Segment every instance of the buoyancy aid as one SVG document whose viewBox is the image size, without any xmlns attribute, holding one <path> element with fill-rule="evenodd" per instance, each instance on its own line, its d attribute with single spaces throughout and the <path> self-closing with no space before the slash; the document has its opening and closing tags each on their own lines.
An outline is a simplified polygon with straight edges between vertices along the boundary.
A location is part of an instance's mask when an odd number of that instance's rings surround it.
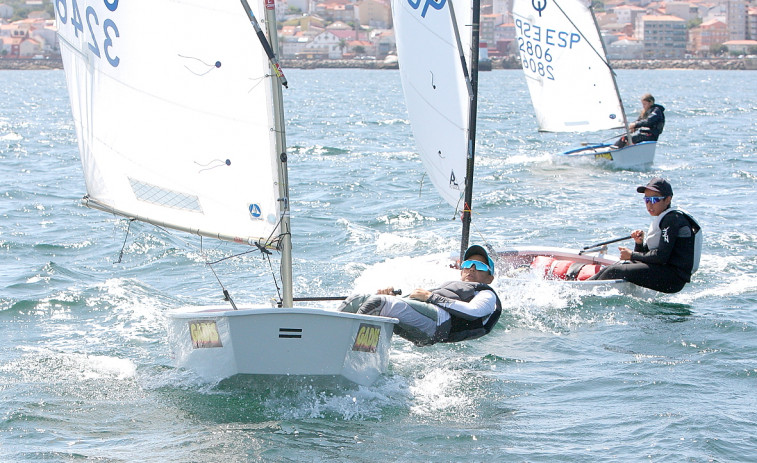
<svg viewBox="0 0 757 463">
<path fill-rule="evenodd" d="M 487 317 L 482 317 L 471 320 L 468 320 L 458 316 L 452 311 L 449 312 L 451 325 L 448 337 L 440 342 L 455 342 L 477 338 L 489 333 L 496 324 L 500 317 L 502 309 L 500 300 L 493 288 L 486 284 L 474 282 L 450 281 L 438 288 L 430 290 L 432 293 L 449 299 L 457 300 L 468 302 L 472 300 L 478 291 L 489 290 L 494 293 L 496 300 L 496 304 L 495 311 Z"/>
<path fill-rule="evenodd" d="M 688 213 L 680 209 L 674 209 L 673 212 L 676 212 L 682 215 L 688 222 L 694 236 L 694 253 L 691 274 L 697 271 L 699 266 L 701 255 L 703 240 L 703 233 L 700 224 Z"/>
<path fill-rule="evenodd" d="M 703 233 L 700 225 L 691 215 L 681 209 L 673 208 L 669 208 L 653 219 L 645 236 L 644 245 L 649 249 L 655 249 L 659 247 L 659 243 L 663 233 L 660 227 L 664 217 L 669 213 L 678 214 L 686 219 L 690 228 L 690 232 L 694 237 L 691 275 L 698 269 L 700 260 L 703 240 Z M 689 238 L 687 230 L 685 236 L 681 234 L 686 230 L 678 230 L 678 238 Z"/>
</svg>

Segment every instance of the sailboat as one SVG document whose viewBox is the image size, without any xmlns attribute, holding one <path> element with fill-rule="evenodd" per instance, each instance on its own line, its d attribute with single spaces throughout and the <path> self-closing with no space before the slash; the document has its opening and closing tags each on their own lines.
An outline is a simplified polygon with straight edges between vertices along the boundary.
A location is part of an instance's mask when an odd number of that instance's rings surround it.
<svg viewBox="0 0 757 463">
<path fill-rule="evenodd" d="M 596 18 L 586 0 L 513 0 L 513 14 L 520 57 L 540 131 L 555 132 L 589 132 L 623 128 L 627 139 L 631 139 L 629 124 L 618 89 L 614 73 L 609 62 Z M 644 168 L 653 164 L 656 146 L 656 141 L 644 141 L 618 149 L 606 142 L 588 143 L 560 154 L 568 158 L 593 158 L 613 168 Z"/>
<path fill-rule="evenodd" d="M 415 2 L 411 0 L 391 0 L 398 54 L 399 67 L 408 113 L 417 147 L 427 173 L 442 198 L 462 212 L 461 256 L 468 247 L 471 217 L 477 106 L 479 12 L 480 8 L 479 0 L 443 0 L 439 2 Z M 608 265 L 619 260 L 606 255 L 606 242 L 577 251 L 550 247 L 515 248 L 502 251 L 489 250 L 502 276 L 530 283 L 534 278 L 527 278 L 522 269 L 533 269 L 534 274 L 561 281 L 576 287 L 591 290 L 607 288 L 616 288 L 623 292 L 635 294 L 646 290 L 623 280 L 586 281 L 592 269 L 595 274 L 602 265 Z M 568 267 L 586 267 L 580 278 L 569 279 Z M 554 270 L 558 265 L 566 270 Z"/>
<path fill-rule="evenodd" d="M 150 0 L 125 2 L 117 0 L 57 0 L 55 6 L 61 50 L 86 185 L 85 206 L 168 229 L 258 248 L 263 253 L 281 252 L 279 306 L 237 305 L 223 286 L 225 305 L 181 307 L 168 312 L 168 343 L 177 367 L 186 369 L 203 378 L 218 380 L 238 374 L 334 376 L 367 386 L 385 372 L 395 319 L 343 313 L 327 308 L 294 307 L 288 184 L 282 86 L 288 85 L 274 52 L 277 48 L 273 0 Z"/>
</svg>

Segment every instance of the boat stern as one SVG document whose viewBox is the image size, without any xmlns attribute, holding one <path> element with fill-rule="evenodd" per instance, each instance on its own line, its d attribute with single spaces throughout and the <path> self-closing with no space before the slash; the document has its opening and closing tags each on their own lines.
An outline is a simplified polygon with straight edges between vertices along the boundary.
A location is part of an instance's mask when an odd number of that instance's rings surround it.
<svg viewBox="0 0 757 463">
<path fill-rule="evenodd" d="M 342 376 L 356 384 L 369 385 L 388 368 L 388 355 L 395 319 L 338 312 L 332 310 L 303 308 L 254 308 L 233 310 L 205 307 L 184 309 L 169 313 L 169 340 L 177 367 L 187 368 L 207 379 L 222 378 L 237 374 Z"/>
</svg>

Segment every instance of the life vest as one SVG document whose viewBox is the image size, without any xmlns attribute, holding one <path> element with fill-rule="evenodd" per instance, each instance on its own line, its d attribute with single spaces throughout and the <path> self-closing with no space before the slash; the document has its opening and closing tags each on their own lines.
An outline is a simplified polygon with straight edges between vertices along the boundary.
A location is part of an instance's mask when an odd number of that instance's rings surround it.
<svg viewBox="0 0 757 463">
<path fill-rule="evenodd" d="M 684 216 L 688 221 L 694 236 L 694 252 L 693 263 L 691 273 L 695 273 L 698 269 L 700 261 L 703 241 L 703 233 L 700 225 L 690 214 L 680 209 L 675 209 L 670 212 L 677 212 Z"/>
<path fill-rule="evenodd" d="M 531 263 L 531 268 L 536 269 L 543 269 L 545 279 L 558 279 L 570 281 L 582 281 L 587 279 L 595 274 L 600 270 L 601 266 L 597 264 L 583 264 L 568 260 L 560 260 L 545 256 L 536 256 Z"/>
<path fill-rule="evenodd" d="M 493 288 L 485 284 L 474 282 L 450 281 L 439 288 L 431 290 L 431 292 L 450 299 L 468 302 L 472 300 L 478 291 L 489 290 L 495 294 L 496 302 L 496 307 L 494 312 L 489 316 L 485 324 L 484 321 L 487 317 L 482 317 L 471 320 L 467 320 L 450 312 L 450 322 L 451 320 L 450 332 L 447 338 L 439 342 L 456 342 L 464 340 L 474 339 L 488 334 L 496 324 L 500 317 L 502 309 L 500 300 Z"/>
</svg>

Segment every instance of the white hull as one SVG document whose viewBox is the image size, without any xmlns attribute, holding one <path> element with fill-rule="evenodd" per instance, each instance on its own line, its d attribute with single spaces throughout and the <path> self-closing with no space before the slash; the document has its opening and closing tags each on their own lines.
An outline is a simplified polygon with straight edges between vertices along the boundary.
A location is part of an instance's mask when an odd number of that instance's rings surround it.
<svg viewBox="0 0 757 463">
<path fill-rule="evenodd" d="M 519 247 L 496 252 L 496 264 L 500 272 L 500 277 L 512 281 L 532 284 L 545 273 L 543 269 L 535 270 L 530 269 L 531 264 L 536 256 L 544 256 L 562 260 L 567 260 L 582 264 L 590 264 L 609 265 L 617 262 L 618 258 L 613 258 L 597 252 L 580 254 L 574 250 L 561 248 L 532 246 L 527 248 Z M 615 290 L 623 294 L 646 298 L 654 297 L 658 292 L 634 284 L 621 279 L 615 280 L 594 280 L 574 281 L 544 278 L 547 280 L 587 292 Z"/>
<path fill-rule="evenodd" d="M 360 385 L 370 385 L 387 369 L 389 348 L 396 319 L 339 312 L 331 310 L 307 308 L 281 308 L 259 307 L 232 310 L 227 306 L 184 307 L 168 313 L 169 344 L 177 367 L 189 369 L 205 379 L 221 379 L 239 374 L 265 375 L 340 376 Z"/>
<path fill-rule="evenodd" d="M 598 161 L 610 167 L 620 169 L 641 169 L 653 165 L 657 142 L 653 141 L 647 141 L 617 149 L 612 149 L 610 144 L 599 144 L 569 151 L 562 153 L 562 155 L 571 158 L 581 158 L 592 157 Z"/>
</svg>

